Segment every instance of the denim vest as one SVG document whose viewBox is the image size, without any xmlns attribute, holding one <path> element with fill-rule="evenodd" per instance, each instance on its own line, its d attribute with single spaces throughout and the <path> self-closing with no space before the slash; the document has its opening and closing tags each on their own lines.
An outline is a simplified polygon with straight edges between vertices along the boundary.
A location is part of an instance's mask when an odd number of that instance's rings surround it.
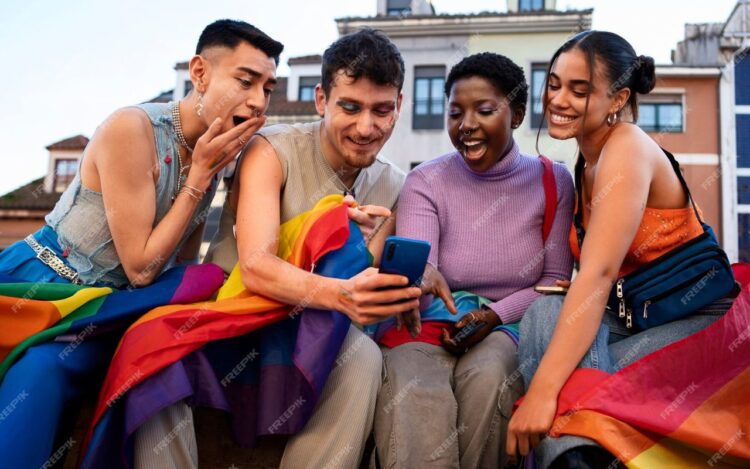
<svg viewBox="0 0 750 469">
<path fill-rule="evenodd" d="M 60 246 L 68 252 L 67 259 L 70 264 L 79 274 L 79 278 L 86 284 L 107 284 L 117 287 L 126 286 L 129 282 L 116 251 L 106 217 L 102 195 L 81 185 L 79 164 L 79 170 L 70 185 L 64 192 L 54 208 L 45 218 L 46 223 L 57 233 Z M 159 175 L 156 185 L 156 213 L 153 227 L 159 223 L 171 207 L 179 173 L 178 154 L 179 145 L 173 126 L 171 111 L 172 103 L 147 103 L 135 106 L 145 111 L 151 121 L 155 138 Z M 174 265 L 176 255 L 197 226 L 206 220 L 216 188 L 216 177 L 197 208 L 177 247 L 164 266 L 164 270 Z"/>
</svg>

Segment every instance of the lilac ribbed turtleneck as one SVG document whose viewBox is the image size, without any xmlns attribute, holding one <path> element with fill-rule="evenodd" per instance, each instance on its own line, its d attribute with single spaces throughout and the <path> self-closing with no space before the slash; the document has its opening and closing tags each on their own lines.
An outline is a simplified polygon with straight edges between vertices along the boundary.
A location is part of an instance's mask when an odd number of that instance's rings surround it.
<svg viewBox="0 0 750 469">
<path fill-rule="evenodd" d="M 572 269 L 572 258 L 568 244 L 568 234 L 571 226 L 574 191 L 571 175 L 563 165 L 556 163 L 554 169 L 558 193 L 558 202 L 555 221 L 545 245 L 542 241 L 542 229 L 545 206 L 545 198 L 542 180 L 543 167 L 538 158 L 522 154 L 515 142 L 511 150 L 488 170 L 481 173 L 471 170 L 458 152 L 454 152 L 421 164 L 408 175 L 398 202 L 397 235 L 427 240 L 432 245 L 429 260 L 445 277 L 452 291 L 465 290 L 494 300 L 490 306 L 506 324 L 519 321 L 531 302 L 540 295 L 533 290 L 534 285 L 552 285 L 556 279 L 569 280 Z"/>
</svg>

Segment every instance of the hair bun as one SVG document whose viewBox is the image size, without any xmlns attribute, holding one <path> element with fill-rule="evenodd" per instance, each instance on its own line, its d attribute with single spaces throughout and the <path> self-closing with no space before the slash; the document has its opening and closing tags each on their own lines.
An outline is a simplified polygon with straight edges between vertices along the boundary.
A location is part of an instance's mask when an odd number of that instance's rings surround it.
<svg viewBox="0 0 750 469">
<path fill-rule="evenodd" d="M 633 88 L 637 93 L 644 94 L 648 94 L 655 86 L 656 82 L 655 67 L 655 63 L 653 57 L 641 55 L 637 59 L 637 65 L 638 63 L 637 71 L 633 77 Z"/>
</svg>

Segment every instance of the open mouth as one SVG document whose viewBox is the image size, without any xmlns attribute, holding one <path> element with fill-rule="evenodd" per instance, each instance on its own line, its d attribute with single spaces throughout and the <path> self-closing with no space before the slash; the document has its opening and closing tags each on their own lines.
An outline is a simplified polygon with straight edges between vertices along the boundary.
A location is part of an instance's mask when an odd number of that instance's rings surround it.
<svg viewBox="0 0 750 469">
<path fill-rule="evenodd" d="M 487 144 L 485 141 L 477 140 L 471 140 L 467 141 L 462 141 L 462 149 L 461 153 L 468 159 L 476 160 L 481 158 L 486 152 L 487 148 Z"/>
<path fill-rule="evenodd" d="M 249 119 L 250 118 L 246 117 L 235 115 L 233 118 L 234 125 L 237 126 L 241 124 Z"/>
</svg>

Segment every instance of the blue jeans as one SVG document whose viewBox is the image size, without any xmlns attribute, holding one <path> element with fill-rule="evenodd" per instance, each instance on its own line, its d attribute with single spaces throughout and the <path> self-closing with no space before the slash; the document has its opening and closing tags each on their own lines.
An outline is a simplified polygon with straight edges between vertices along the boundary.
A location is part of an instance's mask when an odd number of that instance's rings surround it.
<svg viewBox="0 0 750 469">
<path fill-rule="evenodd" d="M 578 365 L 579 368 L 595 368 L 609 373 L 613 373 L 655 351 L 705 328 L 721 317 L 729 308 L 733 299 L 721 299 L 691 316 L 640 332 L 629 331 L 619 320 L 616 313 L 607 308 L 593 343 Z M 549 344 L 561 311 L 564 297 L 560 295 L 548 295 L 540 298 L 531 305 L 525 314 L 520 325 L 519 362 L 525 385 L 527 389 Z M 568 449 L 583 445 L 596 445 L 595 441 L 585 438 L 566 436 L 558 438 L 544 438 L 535 452 L 538 466 L 542 468 L 548 467 L 554 459 Z"/>
<path fill-rule="evenodd" d="M 10 368 L 0 384 L 0 467 L 24 469 L 41 467 L 45 465 L 54 466 L 54 462 L 61 459 L 56 451 L 69 447 L 65 444 L 72 432 L 82 398 L 96 399 L 96 391 L 102 380 L 120 336 L 110 334 L 102 337 L 91 337 L 79 343 L 71 353 L 64 353 L 70 342 L 53 341 L 31 346 Z M 19 281 L 55 283 L 70 283 L 36 258 L 34 252 L 24 240 L 15 243 L 0 253 L 0 276 L 7 275 Z M 57 235 L 48 225 L 33 234 L 37 241 L 46 246 L 67 263 L 57 242 Z"/>
<path fill-rule="evenodd" d="M 64 450 L 75 444 L 80 445 L 79 441 L 66 444 L 72 433 L 82 399 L 96 400 L 96 392 L 102 381 L 119 338 L 110 334 L 101 338 L 86 338 L 67 356 L 65 352 L 69 342 L 48 342 L 33 346 L 9 369 L 0 386 L 0 441 L 1 467 L 24 469 L 40 468 L 49 462 L 52 467 Z"/>
</svg>

